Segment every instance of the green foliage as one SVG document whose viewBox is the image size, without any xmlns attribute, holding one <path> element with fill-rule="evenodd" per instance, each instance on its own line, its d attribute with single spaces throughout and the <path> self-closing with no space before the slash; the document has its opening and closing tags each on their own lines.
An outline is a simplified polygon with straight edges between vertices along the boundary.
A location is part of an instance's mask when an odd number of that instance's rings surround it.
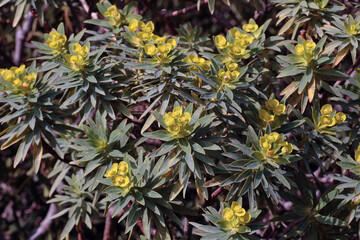
<svg viewBox="0 0 360 240">
<path fill-rule="evenodd" d="M 122 235 L 139 239 L 189 239 L 192 232 L 203 239 L 264 239 L 267 231 L 273 231 L 271 237 L 278 239 L 351 239 L 358 231 L 360 188 L 359 108 L 360 80 L 358 55 L 360 34 L 359 14 L 338 15 L 346 7 L 341 3 L 325 0 L 319 1 L 275 0 L 276 5 L 284 9 L 277 13 L 276 25 L 268 16 L 249 18 L 243 25 L 214 36 L 189 23 L 178 27 L 176 36 L 161 35 L 154 22 L 142 19 L 136 0 L 121 9 L 105 0 L 95 4 L 101 17 L 84 21 L 90 29 L 84 29 L 76 34 L 65 32 L 66 24 L 61 23 L 44 36 L 44 40 L 31 42 L 37 49 L 31 65 L 0 69 L 1 150 L 17 147 L 12 166 L 18 167 L 32 159 L 32 169 L 27 175 L 46 175 L 49 179 L 47 197 L 54 196 L 47 203 L 56 203 L 58 211 L 52 218 L 65 222 L 59 239 L 68 239 L 75 228 L 81 236 L 84 226 L 91 230 L 105 216 L 116 218 Z M 17 24 L 24 11 L 32 6 L 38 13 L 40 1 L 23 1 L 4 1 L 0 6 L 15 3 L 13 24 Z M 211 13 L 219 17 L 216 6 L 220 1 L 197 1 L 197 8 L 207 4 Z M 160 12 L 166 23 L 170 25 L 169 16 Z M 43 1 L 55 6 L 55 1 Z M 223 2 L 231 7 L 230 1 Z"/>
</svg>

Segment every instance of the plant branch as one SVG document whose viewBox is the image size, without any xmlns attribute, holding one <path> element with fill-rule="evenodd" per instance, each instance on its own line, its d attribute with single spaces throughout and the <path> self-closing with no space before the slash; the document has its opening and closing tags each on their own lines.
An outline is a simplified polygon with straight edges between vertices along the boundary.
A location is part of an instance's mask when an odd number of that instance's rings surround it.
<svg viewBox="0 0 360 240">
<path fill-rule="evenodd" d="M 167 18 L 174 17 L 186 14 L 193 11 L 197 10 L 197 4 L 194 4 L 190 6 L 182 9 L 181 10 L 177 10 L 172 12 L 167 12 L 164 17 Z M 208 4 L 208 0 L 205 0 L 201 2 L 200 6 L 203 6 Z"/>
<path fill-rule="evenodd" d="M 22 61 L 24 45 L 26 37 L 30 31 L 34 20 L 34 16 L 32 14 L 28 14 L 22 27 L 17 29 L 15 36 L 15 49 L 14 54 L 13 61 L 15 65 L 20 65 L 20 64 Z"/>
<path fill-rule="evenodd" d="M 57 211 L 56 206 L 54 203 L 51 203 L 47 213 L 45 217 L 36 231 L 29 239 L 30 240 L 34 240 L 36 239 L 47 232 L 51 225 L 53 220 L 51 217 L 56 214 Z"/>
<path fill-rule="evenodd" d="M 76 228 L 78 239 L 79 240 L 85 240 L 84 231 L 83 233 L 82 224 L 81 218 Z"/>
</svg>

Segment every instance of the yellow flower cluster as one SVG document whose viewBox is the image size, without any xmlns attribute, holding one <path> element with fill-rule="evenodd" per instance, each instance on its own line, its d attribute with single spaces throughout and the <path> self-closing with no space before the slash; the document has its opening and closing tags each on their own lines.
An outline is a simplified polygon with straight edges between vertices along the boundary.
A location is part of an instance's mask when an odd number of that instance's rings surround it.
<svg viewBox="0 0 360 240">
<path fill-rule="evenodd" d="M 265 103 L 266 108 L 261 108 L 259 111 L 259 116 L 261 120 L 267 123 L 269 122 L 271 125 L 271 121 L 272 123 L 278 115 L 279 116 L 285 112 L 286 108 L 284 104 L 280 104 L 278 100 L 274 99 L 270 100 Z"/>
<path fill-rule="evenodd" d="M 259 140 L 260 146 L 261 148 L 266 157 L 271 158 L 277 158 L 281 155 L 286 155 L 290 154 L 293 150 L 293 145 L 287 141 L 283 141 L 280 135 L 276 132 L 272 132 L 271 134 L 264 134 L 266 135 L 260 137 L 260 142 Z"/>
<path fill-rule="evenodd" d="M 257 24 L 249 24 L 251 23 L 243 25 L 243 27 L 242 27 L 244 31 L 252 33 L 253 32 L 254 32 L 259 28 Z"/>
<path fill-rule="evenodd" d="M 321 112 L 320 121 L 317 126 L 317 129 L 320 130 L 330 127 L 334 126 L 335 124 L 339 124 L 343 123 L 346 119 L 346 115 L 342 112 L 335 113 L 337 112 L 335 111 L 333 111 L 333 109 L 331 105 L 329 104 L 327 104 L 323 106 L 320 111 Z"/>
<path fill-rule="evenodd" d="M 215 38 L 215 43 L 219 50 L 220 49 L 225 49 L 227 48 L 229 50 L 228 53 L 232 58 L 238 58 L 244 55 L 246 48 L 254 41 L 254 37 L 245 33 L 242 33 L 238 30 L 234 28 L 230 30 L 231 35 L 234 39 L 234 43 L 227 42 L 226 38 L 225 37 L 221 35 L 217 35 Z M 245 25 L 249 25 L 253 26 L 253 24 L 247 24 Z M 250 27 L 247 27 L 247 30 L 250 30 Z M 256 27 L 258 26 L 255 23 Z"/>
<path fill-rule="evenodd" d="M 227 207 L 223 210 L 222 215 L 222 216 L 225 221 L 226 230 L 237 232 L 240 226 L 245 225 L 250 222 L 252 216 L 248 213 L 246 211 L 238 202 L 234 202 L 231 204 L 231 208 Z"/>
<path fill-rule="evenodd" d="M 157 41 L 153 39 L 157 46 L 156 46 L 153 44 L 149 43 L 145 44 L 144 49 L 146 54 L 150 56 L 154 56 L 154 55 L 160 59 L 164 59 L 167 57 L 171 50 L 173 50 L 176 46 L 176 40 L 174 39 L 168 39 L 166 43 L 165 42 L 165 37 L 160 39 L 162 39 L 164 38 L 164 41 L 163 41 L 156 43 Z"/>
<path fill-rule="evenodd" d="M 198 56 L 192 54 L 181 60 L 184 62 L 189 63 L 193 63 L 193 65 L 188 68 L 191 70 L 197 70 L 197 68 L 198 66 L 201 70 L 206 71 L 210 70 L 211 62 L 210 60 L 205 60 L 205 59 L 201 57 L 196 57 Z"/>
<path fill-rule="evenodd" d="M 58 33 L 58 32 L 54 30 L 49 33 L 49 38 L 46 40 L 45 45 L 46 45 L 50 48 L 54 49 L 53 54 L 56 55 L 60 54 L 65 50 L 64 47 L 66 43 L 67 39 L 66 35 Z"/>
<path fill-rule="evenodd" d="M 20 67 L 12 67 L 9 69 L 0 69 L 0 77 L 1 77 L 7 82 L 11 83 L 12 86 L 19 89 L 20 90 L 25 90 L 30 88 L 31 83 L 35 81 L 37 77 L 36 73 L 32 72 L 27 74 L 25 74 L 25 65 L 21 65 Z"/>
<path fill-rule="evenodd" d="M 189 127 L 189 123 L 191 119 L 191 114 L 188 112 L 183 112 L 183 108 L 179 106 L 174 108 L 172 112 L 168 112 L 163 116 L 163 120 L 169 132 L 178 135 L 176 136 L 180 138 L 182 137 L 186 137 L 189 133 L 190 135 Z"/>
<path fill-rule="evenodd" d="M 105 17 L 109 19 L 109 23 L 114 26 L 117 27 L 119 27 L 121 24 L 121 15 L 116 6 L 117 5 L 113 5 L 109 7 L 104 14 Z"/>
<path fill-rule="evenodd" d="M 304 41 L 300 44 L 297 44 L 295 47 L 295 51 L 296 55 L 301 56 L 308 61 L 312 59 L 313 55 L 313 52 L 316 46 L 316 43 L 312 41 Z"/>
<path fill-rule="evenodd" d="M 121 163 L 114 163 L 111 168 L 111 169 L 106 172 L 104 176 L 111 179 L 111 180 L 114 185 L 124 189 L 124 190 L 128 190 L 132 187 L 131 186 L 130 176 L 128 163 L 124 161 L 119 162 Z"/>
<path fill-rule="evenodd" d="M 351 35 L 355 35 L 359 33 L 360 31 L 360 25 L 358 22 L 357 24 L 353 24 L 349 26 L 348 27 L 348 31 Z"/>
<path fill-rule="evenodd" d="M 226 65 L 226 70 L 224 69 L 220 69 L 218 72 L 218 78 L 221 83 L 232 89 L 236 87 L 233 81 L 239 77 L 241 73 L 241 69 L 239 67 L 237 63 L 233 63 L 229 62 Z"/>
<path fill-rule="evenodd" d="M 89 52 L 89 49 L 86 45 L 82 46 L 78 43 L 76 43 L 72 45 L 72 49 L 75 54 L 66 54 L 65 59 L 68 65 L 75 71 L 79 71 L 81 70 L 87 65 L 86 58 L 87 57 Z"/>
<path fill-rule="evenodd" d="M 360 145 L 359 145 L 355 153 L 355 160 L 360 163 Z"/>
<path fill-rule="evenodd" d="M 139 28 L 139 32 L 137 34 L 138 38 L 137 41 L 139 42 L 144 41 L 142 42 L 146 42 L 152 39 L 153 36 L 154 26 L 153 22 L 150 21 L 146 23 L 142 22 L 144 21 L 139 21 L 135 19 L 132 19 L 127 27 L 129 31 L 134 32 L 136 32 Z"/>
<path fill-rule="evenodd" d="M 166 36 L 161 37 L 153 33 L 154 29 L 154 24 L 150 21 L 146 23 L 139 21 L 135 19 L 132 19 L 129 24 L 127 28 L 130 31 L 135 33 L 137 37 L 135 41 L 138 46 L 143 47 L 146 54 L 150 56 L 154 56 L 161 60 L 165 59 L 168 55 L 177 45 L 176 40 L 174 39 L 168 39 L 166 42 Z M 138 28 L 140 30 L 137 32 Z"/>
</svg>

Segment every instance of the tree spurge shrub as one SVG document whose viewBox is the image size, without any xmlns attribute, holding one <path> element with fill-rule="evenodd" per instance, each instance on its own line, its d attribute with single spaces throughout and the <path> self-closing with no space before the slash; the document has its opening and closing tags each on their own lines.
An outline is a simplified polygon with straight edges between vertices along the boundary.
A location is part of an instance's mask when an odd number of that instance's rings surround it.
<svg viewBox="0 0 360 240">
<path fill-rule="evenodd" d="M 85 20 L 87 26 L 100 31 L 88 30 L 65 34 L 64 23 L 46 33 L 42 42 L 33 41 L 37 54 L 29 64 L 0 69 L 1 134 L 2 149 L 17 149 L 12 159 L 14 167 L 23 168 L 22 162 L 32 161 L 33 168 L 26 174 L 49 179 L 46 193 L 47 203 L 56 204 L 57 210 L 47 221 L 57 221 L 61 231 L 55 238 L 70 239 L 77 231 L 78 239 L 98 239 L 104 228 L 111 231 L 103 239 L 113 239 L 114 235 L 136 239 L 233 239 L 358 239 L 360 208 L 360 164 L 359 127 L 360 98 L 359 49 L 360 32 L 358 3 L 322 0 L 310 1 L 277 0 L 266 4 L 277 11 L 277 22 L 263 10 L 263 16 L 251 18 L 214 36 L 202 35 L 199 27 L 181 26 L 176 35 L 162 34 L 152 21 L 138 14 L 137 2 L 131 2 L 121 9 L 106 0 L 96 4 L 102 18 Z M 1 5 L 16 2 L 15 26 L 26 9 L 41 10 L 38 5 L 44 1 L 6 1 Z M 198 8 L 207 3 L 216 15 L 215 0 L 199 1 Z M 48 1 L 54 8 L 58 1 Z M 44 21 L 42 12 L 40 22 Z"/>
</svg>

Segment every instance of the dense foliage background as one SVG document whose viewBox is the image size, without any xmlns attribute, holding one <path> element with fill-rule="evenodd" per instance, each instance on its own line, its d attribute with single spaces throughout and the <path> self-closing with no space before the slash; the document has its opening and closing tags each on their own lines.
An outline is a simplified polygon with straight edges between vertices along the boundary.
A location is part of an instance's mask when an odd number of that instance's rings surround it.
<svg viewBox="0 0 360 240">
<path fill-rule="evenodd" d="M 297 0 L 250 1 L 212 0 L 185 1 L 169 0 L 113 1 L 1 0 L 0 5 L 0 129 L 1 151 L 0 172 L 0 239 L 273 239 L 358 239 L 360 191 L 359 104 L 360 85 L 359 64 L 360 18 L 358 1 Z"/>
</svg>

